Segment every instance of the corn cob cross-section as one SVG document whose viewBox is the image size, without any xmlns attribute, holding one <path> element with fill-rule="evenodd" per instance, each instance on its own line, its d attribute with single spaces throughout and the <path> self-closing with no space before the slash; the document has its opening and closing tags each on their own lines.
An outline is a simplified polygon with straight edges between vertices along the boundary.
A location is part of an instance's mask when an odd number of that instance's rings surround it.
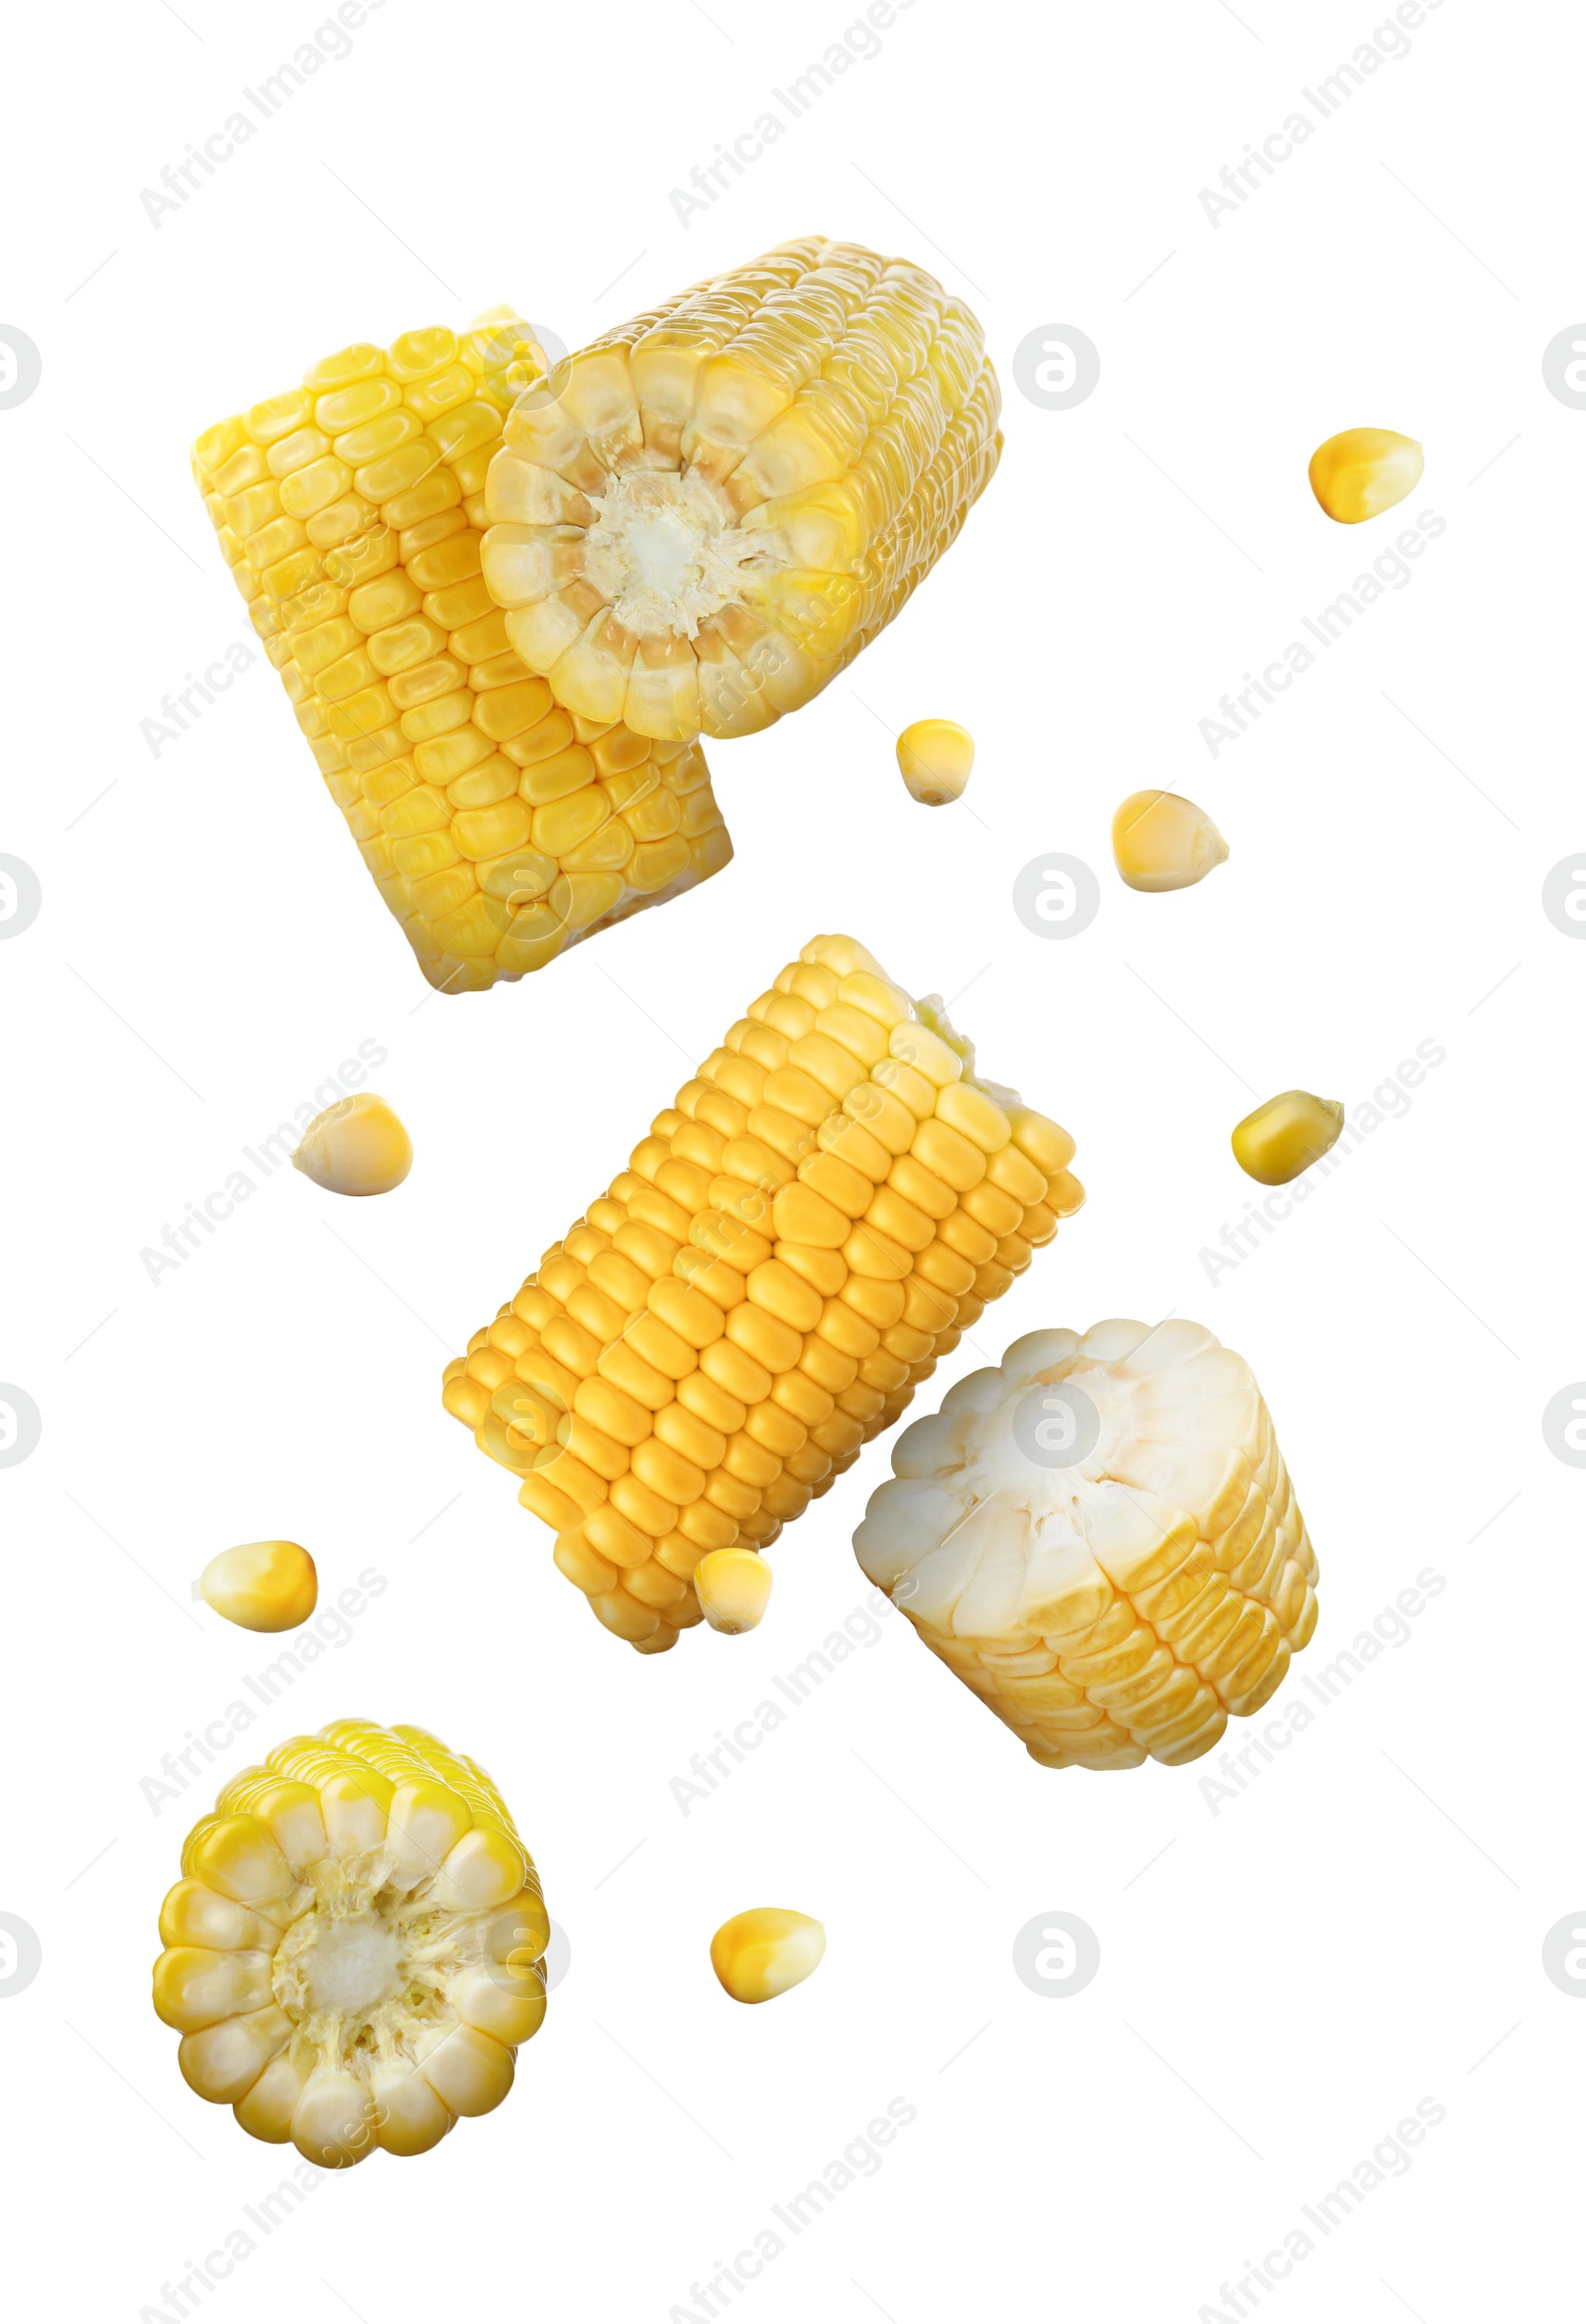
<svg viewBox="0 0 1586 2324">
<path fill-rule="evenodd" d="M 1269 1699 L 1314 1630 L 1316 1564 L 1262 1395 L 1245 1362 L 1198 1325 L 1179 1319 L 1154 1327 L 1118 1319 L 1085 1332 L 1038 1331 L 1010 1346 L 1001 1365 L 959 1381 L 935 1415 L 911 1425 L 893 1447 L 894 1478 L 874 1493 L 853 1543 L 861 1568 L 890 1596 L 926 1642 L 1049 1767 L 1132 1768 L 1148 1756 L 1175 1766 L 1210 1750 L 1231 1716 L 1249 1715 Z"/>
<path fill-rule="evenodd" d="M 488 480 L 485 572 L 514 647 L 569 712 L 673 741 L 752 732 L 811 699 L 891 619 L 952 541 L 997 464 L 999 393 L 976 318 L 922 269 L 856 245 L 812 236 L 789 242 L 605 334 L 514 405 Z"/>
<path fill-rule="evenodd" d="M 459 337 L 446 327 L 408 331 L 388 349 L 354 344 L 309 369 L 303 385 L 211 427 L 192 447 L 193 470 L 253 622 L 283 678 L 326 783 L 429 982 L 446 992 L 479 989 L 540 967 L 582 937 L 696 885 L 730 860 L 732 851 L 700 750 L 645 738 L 611 719 L 572 717 L 514 654 L 481 570 L 485 476 L 515 393 L 542 374 L 545 362 L 526 325 L 502 308 Z"/>
<path fill-rule="evenodd" d="M 378 2147 L 404 2157 L 433 2148 L 460 2116 L 486 2113 L 502 2102 L 513 2082 L 513 2048 L 536 2033 L 545 2012 L 543 1957 L 549 1928 L 534 1867 L 489 1775 L 420 1727 L 344 1720 L 276 1747 L 263 1765 L 237 1776 L 186 1838 L 179 1880 L 164 1901 L 153 1994 L 158 2015 L 182 2036 L 177 2058 L 188 2085 L 205 2100 L 231 2104 L 242 2128 L 267 2143 L 292 2141 L 308 2159 L 327 2168 L 355 2164 Z"/>
<path fill-rule="evenodd" d="M 782 970 L 653 1123 L 617 1178 L 445 1374 L 444 1401 L 492 1457 L 521 1478 L 519 1500 L 558 1533 L 555 1560 L 609 1629 L 650 1653 L 702 1618 L 693 1570 L 703 1555 L 740 1542 L 762 1551 L 905 1408 L 917 1384 L 1084 1198 L 1069 1169 L 1073 1139 L 1006 1090 L 975 1077 L 972 1046 L 955 1033 L 936 999 L 915 1004 L 850 937 L 818 937 Z"/>
</svg>

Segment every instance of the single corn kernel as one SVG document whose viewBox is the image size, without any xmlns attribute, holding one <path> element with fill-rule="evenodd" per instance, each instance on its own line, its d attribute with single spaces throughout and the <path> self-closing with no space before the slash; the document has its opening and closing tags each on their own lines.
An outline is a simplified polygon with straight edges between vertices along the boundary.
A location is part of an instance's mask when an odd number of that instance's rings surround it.
<svg viewBox="0 0 1586 2324">
<path fill-rule="evenodd" d="M 960 1378 L 935 1415 L 914 1423 L 893 1446 L 893 1479 L 873 1493 L 852 1542 L 860 1565 L 932 1650 L 1014 1732 L 1040 1766 L 1113 1770 L 1187 1763 L 1215 1747 L 1230 1717 L 1249 1716 L 1269 1700 L 1315 1629 L 1317 1566 L 1262 1395 L 1247 1364 L 1201 1326 L 1178 1317 L 1156 1325 L 1111 1318 L 1086 1331 L 1035 1330 L 1012 1345 L 1000 1365 Z"/>
<path fill-rule="evenodd" d="M 272 1632 L 296 1628 L 313 1613 L 317 1601 L 317 1574 L 312 1556 L 300 1545 L 287 1541 L 266 1541 L 235 1546 L 210 1559 L 194 1587 L 195 1593 L 226 1620 L 253 1631 Z"/>
<path fill-rule="evenodd" d="M 512 2088 L 515 2050 L 536 2033 L 545 2013 L 544 1955 L 550 1928 L 533 1863 L 486 1770 L 419 1727 L 346 1719 L 277 1745 L 263 1764 L 237 1773 L 186 1838 L 179 1879 L 164 1900 L 152 1992 L 157 2015 L 179 2036 L 178 2069 L 197 2097 L 231 2106 L 242 2129 L 268 2144 L 289 2142 L 317 2168 L 350 2168 L 380 2148 L 405 2158 L 435 2147 L 461 2117 L 489 2113 Z"/>
<path fill-rule="evenodd" d="M 1119 874 L 1129 887 L 1144 892 L 1165 892 L 1194 885 L 1228 857 L 1228 846 L 1210 818 L 1190 800 L 1166 791 L 1139 791 L 1126 798 L 1115 813 L 1111 829 L 1112 849 Z"/>
<path fill-rule="evenodd" d="M 1379 428 L 1357 428 L 1341 432 L 1322 443 L 1311 457 L 1307 474 L 1314 497 L 1325 513 L 1338 522 L 1352 524 L 1374 517 L 1404 499 L 1419 482 L 1423 469 L 1423 452 L 1418 442 L 1393 431 Z"/>
<path fill-rule="evenodd" d="M 898 737 L 896 747 L 898 764 L 909 793 L 917 801 L 933 808 L 957 800 L 963 792 L 974 762 L 974 740 L 963 726 L 941 719 L 913 722 Z"/>
<path fill-rule="evenodd" d="M 1273 1185 L 1288 1183 L 1326 1154 L 1340 1135 L 1344 1118 L 1343 1103 L 1321 1099 L 1303 1090 L 1290 1090 L 1267 1101 L 1238 1123 L 1231 1135 L 1232 1150 L 1243 1171 L 1261 1183 Z"/>
<path fill-rule="evenodd" d="M 345 1195 L 362 1196 L 389 1192 L 404 1180 L 411 1166 L 412 1146 L 405 1128 L 388 1105 L 371 1091 L 342 1099 L 312 1120 L 292 1158 L 293 1165 L 326 1189 Z"/>
<path fill-rule="evenodd" d="M 736 1915 L 720 1927 L 710 1942 L 712 1965 L 725 1991 L 736 2001 L 752 2005 L 778 1996 L 808 1978 L 824 1958 L 826 1939 L 823 1924 L 807 1916 L 781 1908 L 756 1908 Z"/>
<path fill-rule="evenodd" d="M 769 1567 L 757 1552 L 742 1547 L 708 1552 L 694 1569 L 693 1585 L 706 1620 L 713 1629 L 726 1634 L 736 1634 L 757 1627 L 768 1603 L 772 1578 Z"/>
</svg>

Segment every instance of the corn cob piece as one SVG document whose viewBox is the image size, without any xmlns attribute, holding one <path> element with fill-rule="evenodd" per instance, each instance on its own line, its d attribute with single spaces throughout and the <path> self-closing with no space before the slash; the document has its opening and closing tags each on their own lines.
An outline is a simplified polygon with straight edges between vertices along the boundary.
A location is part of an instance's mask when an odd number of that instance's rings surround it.
<svg viewBox="0 0 1586 2324">
<path fill-rule="evenodd" d="M 1074 1140 L 1007 1090 L 976 1078 L 972 1046 L 954 1032 L 937 998 L 914 1004 L 851 938 L 817 937 L 781 971 L 656 1119 L 618 1177 L 444 1375 L 443 1401 L 487 1453 L 521 1479 L 519 1500 L 558 1534 L 554 1560 L 607 1627 L 645 1653 L 664 1649 L 703 1617 L 693 1571 L 705 1554 L 740 1543 L 761 1551 L 902 1412 L 917 1385 L 1084 1198 L 1069 1168 Z"/>
<path fill-rule="evenodd" d="M 701 751 L 648 740 L 612 719 L 570 717 L 514 654 L 481 572 L 484 481 L 514 394 L 544 372 L 544 358 L 527 325 L 500 308 L 459 337 L 441 327 L 406 332 L 388 349 L 354 344 L 309 369 L 301 386 L 213 426 L 192 446 L 192 468 L 251 618 L 285 686 L 328 788 L 430 983 L 443 991 L 478 990 L 539 968 L 580 938 L 699 884 L 732 858 Z"/>
<path fill-rule="evenodd" d="M 180 2033 L 179 2069 L 197 2096 L 231 2105 L 242 2128 L 266 2143 L 290 2142 L 321 2167 L 349 2167 L 377 2149 L 411 2156 L 435 2146 L 460 2116 L 490 2112 L 512 2086 L 515 2047 L 536 2033 L 546 2008 L 543 1957 L 549 1930 L 536 1872 L 497 1789 L 484 1770 L 419 1727 L 345 1720 L 283 1744 L 228 1784 L 184 1843 L 181 1878 L 165 1899 L 153 1999 L 162 2021 Z"/>
<path fill-rule="evenodd" d="M 1011 1727 L 1040 1765 L 1130 1768 L 1149 1757 L 1177 1766 L 1211 1749 L 1231 1716 L 1250 1715 L 1270 1698 L 1314 1630 L 1316 1564 L 1261 1393 L 1246 1363 L 1200 1326 L 1179 1319 L 1155 1327 L 1119 1319 L 1086 1332 L 1036 1331 L 1010 1346 L 1000 1368 L 973 1373 L 951 1388 L 938 1413 L 909 1427 L 893 1447 L 894 1478 L 873 1494 L 853 1543 L 862 1570 L 906 1614 L 925 1643 Z"/>
<path fill-rule="evenodd" d="M 998 463 L 999 392 L 975 316 L 918 266 L 813 235 L 787 243 L 603 335 L 515 404 L 486 486 L 485 574 L 517 651 L 568 711 L 670 741 L 752 732 L 811 699 L 890 620 L 951 542 Z"/>
</svg>

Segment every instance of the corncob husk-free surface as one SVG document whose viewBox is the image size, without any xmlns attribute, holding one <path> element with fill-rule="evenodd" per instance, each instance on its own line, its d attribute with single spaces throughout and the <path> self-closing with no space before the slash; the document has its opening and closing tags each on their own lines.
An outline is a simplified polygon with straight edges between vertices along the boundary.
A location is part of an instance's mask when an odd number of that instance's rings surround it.
<svg viewBox="0 0 1586 2324">
<path fill-rule="evenodd" d="M 192 447 L 192 466 L 234 577 L 338 807 L 431 984 L 445 991 L 475 990 L 540 967 L 575 941 L 709 878 L 733 853 L 700 750 L 640 737 L 612 719 L 572 717 L 514 654 L 481 572 L 484 481 L 513 397 L 543 374 L 545 360 L 527 325 L 502 308 L 460 335 L 441 327 L 409 331 L 388 348 L 354 344 L 310 368 L 301 386 L 211 427 Z"/>
<path fill-rule="evenodd" d="M 569 711 L 671 741 L 752 732 L 812 698 L 889 621 L 952 541 L 997 464 L 999 393 L 976 318 L 920 267 L 813 235 L 783 244 L 748 265 L 712 277 L 591 343 L 514 405 L 488 480 L 485 573 L 515 648 Z"/>
<path fill-rule="evenodd" d="M 914 1004 L 851 938 L 817 937 L 774 979 L 650 1127 L 624 1168 L 445 1374 L 444 1400 L 487 1453 L 521 1479 L 520 1501 L 558 1533 L 554 1559 L 608 1627 L 646 1653 L 666 1648 L 702 1615 L 691 1576 L 704 1554 L 742 1542 L 762 1551 L 904 1409 L 917 1385 L 1082 1200 L 1068 1133 L 974 1073 L 972 1047 L 953 1032 L 937 1000 Z"/>
<path fill-rule="evenodd" d="M 514 2047 L 537 2032 L 545 2007 L 543 1958 L 549 1928 L 534 1866 L 490 1776 L 420 1727 L 345 1720 L 283 1744 L 227 1785 L 183 1844 L 180 1879 L 165 1900 L 153 1989 L 157 2014 L 182 2036 L 177 2061 L 197 2096 L 231 2105 L 242 2128 L 267 2143 L 292 2142 L 315 2164 L 343 2168 L 377 2150 L 411 2156 L 437 2144 L 459 2116 L 490 2112 L 511 2088 Z"/>
<path fill-rule="evenodd" d="M 1316 1564 L 1265 1404 L 1247 1364 L 1196 1323 L 1116 1321 L 1085 1332 L 1037 1331 L 1009 1347 L 1000 1368 L 973 1372 L 950 1390 L 937 1414 L 914 1423 L 893 1446 L 894 1479 L 877 1489 L 853 1540 L 860 1566 L 910 1619 L 921 1637 L 1023 1740 L 1043 1766 L 1133 1767 L 1149 1756 L 1172 1766 L 1196 1758 L 1217 1743 L 1230 1716 L 1247 1716 L 1267 1702 L 1316 1625 Z"/>
</svg>

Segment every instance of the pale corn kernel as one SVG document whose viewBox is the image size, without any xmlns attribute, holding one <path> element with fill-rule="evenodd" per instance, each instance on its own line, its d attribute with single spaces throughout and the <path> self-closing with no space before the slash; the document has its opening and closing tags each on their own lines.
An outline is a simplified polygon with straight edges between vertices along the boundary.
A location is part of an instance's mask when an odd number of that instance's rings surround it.
<svg viewBox="0 0 1586 2324">
<path fill-rule="evenodd" d="M 896 752 L 899 768 L 911 797 L 932 808 L 957 800 L 963 792 L 974 762 L 974 740 L 963 726 L 945 719 L 926 719 L 912 723 L 897 737 Z"/>
<path fill-rule="evenodd" d="M 772 1578 L 770 1569 L 754 1549 L 733 1548 L 707 1553 L 694 1568 L 692 1582 L 704 1616 L 712 1629 L 727 1634 L 736 1634 L 755 1628 L 763 1616 L 770 1595 Z M 773 1461 L 773 1471 L 780 1467 Z"/>
<path fill-rule="evenodd" d="M 827 937 L 805 945 L 653 1121 L 623 1169 L 444 1376 L 443 1403 L 519 1482 L 519 1501 L 557 1535 L 553 1559 L 606 1628 L 646 1654 L 668 1651 L 686 1627 L 748 1628 L 761 1617 L 771 1579 L 758 1554 L 905 1408 L 914 1387 L 1082 1201 L 1069 1134 L 975 1071 L 973 1046 L 956 1032 L 937 998 L 913 1003 L 851 939 Z"/>
<path fill-rule="evenodd" d="M 1351 524 L 1372 518 L 1403 500 L 1419 482 L 1423 469 L 1423 452 L 1419 442 L 1390 430 L 1368 427 L 1346 430 L 1324 441 L 1312 455 L 1308 469 L 1309 485 L 1320 507 L 1335 521 Z"/>
<path fill-rule="evenodd" d="M 1209 817 L 1190 801 L 1171 792 L 1146 790 L 1129 795 L 1116 810 L 1111 827 L 1111 840 L 1116 866 L 1126 885 L 1143 892 L 1168 892 L 1196 884 L 1228 856 L 1227 844 Z"/>
<path fill-rule="evenodd" d="M 317 1116 L 309 1125 L 291 1159 L 294 1166 L 322 1187 L 342 1195 L 365 1196 L 389 1192 L 405 1180 L 412 1162 L 412 1147 L 407 1132 L 394 1111 L 373 1092 L 361 1092 L 340 1100 Z"/>
<path fill-rule="evenodd" d="M 537 2031 L 545 2010 L 544 1953 L 550 1931 L 534 1867 L 489 1775 L 421 1728 L 347 1719 L 276 1746 L 263 1765 L 234 1776 L 186 1841 L 179 1880 L 160 1915 L 164 1950 L 153 1972 L 156 2014 L 182 2036 L 177 2063 L 198 2096 L 232 2106 L 241 2128 L 271 2144 L 288 2140 L 316 2166 L 344 2169 L 380 2148 L 405 2158 L 435 2147 L 461 2116 L 491 2111 L 511 2088 L 515 2047 Z"/>
<path fill-rule="evenodd" d="M 1217 1744 L 1229 1718 L 1251 1715 L 1269 1700 L 1315 1629 L 1317 1565 L 1260 1392 L 1247 1365 L 1199 1325 L 1178 1318 L 1155 1326 L 1113 1319 L 1086 1331 L 1037 1330 L 1009 1347 L 1000 1367 L 970 1374 L 893 1446 L 894 1477 L 872 1495 L 853 1542 L 860 1566 L 936 1652 L 1046 1766 L 1111 1769 L 1191 1761 Z"/>
<path fill-rule="evenodd" d="M 735 1915 L 716 1931 L 710 1945 L 711 1963 L 724 1990 L 738 2003 L 757 2004 L 778 1996 L 807 1979 L 821 1963 L 826 1947 L 825 1928 L 819 1921 L 797 1912 L 780 1908 L 755 1908 Z"/>
<path fill-rule="evenodd" d="M 444 328 L 406 333 L 388 350 L 362 345 L 354 378 L 344 353 L 311 368 L 304 387 L 206 432 L 192 448 L 192 467 L 239 588 L 311 741 L 322 776 L 430 984 L 445 992 L 477 990 L 535 971 L 587 935 L 701 883 L 730 861 L 733 850 L 700 754 L 692 754 L 686 816 L 669 788 L 642 835 L 620 826 L 569 840 L 565 858 L 527 854 L 533 777 L 571 735 L 566 716 L 511 649 L 482 569 L 485 476 L 513 400 L 545 372 L 528 326 L 502 309 L 460 339 Z M 663 789 L 668 769 L 647 738 L 602 719 L 609 759 L 625 767 L 640 796 Z M 614 874 L 597 885 L 563 889 L 561 872 Z"/>
<path fill-rule="evenodd" d="M 317 1577 L 314 1561 L 304 1547 L 288 1541 L 265 1541 L 232 1547 L 209 1560 L 194 1587 L 194 1593 L 226 1620 L 254 1631 L 271 1632 L 296 1628 L 313 1613 L 317 1601 Z"/>
<path fill-rule="evenodd" d="M 1243 1171 L 1261 1183 L 1272 1185 L 1289 1183 L 1325 1155 L 1340 1135 L 1345 1117 L 1342 1102 L 1321 1099 L 1303 1090 L 1289 1090 L 1267 1101 L 1238 1123 L 1230 1136 L 1233 1153 Z"/>
</svg>

